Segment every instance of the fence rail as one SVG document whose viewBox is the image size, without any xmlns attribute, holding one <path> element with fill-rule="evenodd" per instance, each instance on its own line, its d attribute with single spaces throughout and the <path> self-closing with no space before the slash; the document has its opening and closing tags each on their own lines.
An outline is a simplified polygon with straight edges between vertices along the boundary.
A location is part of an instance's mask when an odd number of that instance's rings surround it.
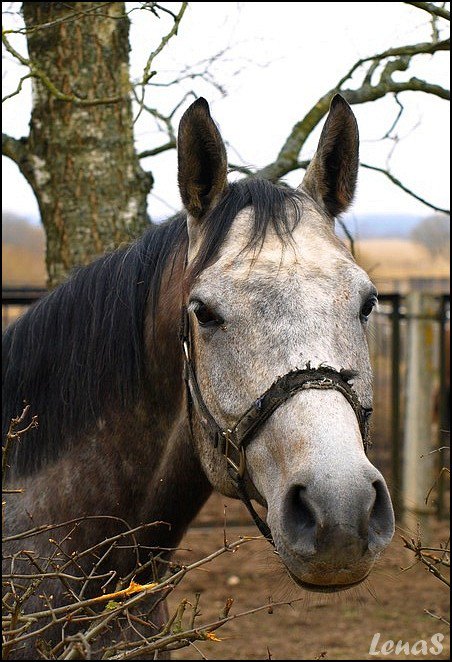
<svg viewBox="0 0 452 662">
<path fill-rule="evenodd" d="M 2 288 L 2 306 L 16 305 L 29 306 L 46 294 L 47 290 L 43 288 L 20 287 L 22 288 Z"/>
<path fill-rule="evenodd" d="M 44 296 L 47 292 L 45 288 L 25 287 L 15 288 L 4 287 L 2 290 L 2 331 L 29 306 Z"/>
</svg>

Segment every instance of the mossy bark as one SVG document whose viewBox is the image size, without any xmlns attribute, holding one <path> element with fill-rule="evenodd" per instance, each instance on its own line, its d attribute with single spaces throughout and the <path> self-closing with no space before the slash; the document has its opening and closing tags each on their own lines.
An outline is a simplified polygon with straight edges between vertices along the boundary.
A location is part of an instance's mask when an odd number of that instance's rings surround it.
<svg viewBox="0 0 452 662">
<path fill-rule="evenodd" d="M 129 19 L 125 14 L 124 3 L 76 2 L 23 2 L 23 13 L 28 32 L 28 47 L 30 59 L 56 88 L 65 95 L 96 104 L 88 105 L 59 99 L 40 78 L 33 78 L 33 104 L 28 143 L 27 178 L 36 194 L 47 238 L 46 259 L 49 286 L 53 287 L 62 281 L 75 266 L 86 264 L 96 257 L 139 235 L 147 225 L 146 198 L 152 184 L 152 178 L 141 169 L 134 147 L 129 70 Z M 116 102 L 100 103 L 96 100 L 117 98 Z M 51 24 L 36 30 L 31 28 Z"/>
</svg>

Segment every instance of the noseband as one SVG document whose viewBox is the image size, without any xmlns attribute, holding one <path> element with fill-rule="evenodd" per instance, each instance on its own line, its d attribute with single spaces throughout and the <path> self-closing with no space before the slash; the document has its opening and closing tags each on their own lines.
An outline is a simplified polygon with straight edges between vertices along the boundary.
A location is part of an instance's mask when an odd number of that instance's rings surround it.
<svg viewBox="0 0 452 662">
<path fill-rule="evenodd" d="M 303 369 L 295 369 L 278 378 L 238 419 L 231 428 L 222 428 L 208 409 L 199 387 L 191 352 L 191 339 L 189 314 L 185 306 L 182 312 L 182 325 L 181 338 L 184 360 L 184 378 L 186 385 L 189 423 L 192 430 L 192 413 L 194 407 L 211 442 L 226 458 L 228 473 L 241 499 L 244 503 L 261 533 L 274 545 L 270 529 L 254 509 L 247 491 L 245 478 L 246 466 L 245 449 L 258 431 L 276 409 L 300 391 L 310 389 L 323 389 L 336 390 L 343 394 L 351 406 L 357 418 L 366 454 L 369 443 L 369 418 L 372 410 L 362 406 L 356 393 L 350 384 L 356 373 L 343 369 L 338 371 L 328 366 L 310 367 L 310 363 Z"/>
</svg>

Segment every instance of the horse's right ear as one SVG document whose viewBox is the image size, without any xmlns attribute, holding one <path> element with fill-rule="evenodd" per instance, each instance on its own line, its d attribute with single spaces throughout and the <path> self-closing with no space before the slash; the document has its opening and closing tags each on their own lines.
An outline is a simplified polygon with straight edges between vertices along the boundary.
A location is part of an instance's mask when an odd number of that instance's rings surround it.
<svg viewBox="0 0 452 662">
<path fill-rule="evenodd" d="M 225 147 L 220 134 L 211 117 L 208 102 L 202 97 L 194 102 L 185 112 L 180 122 L 178 136 L 178 180 L 181 197 L 184 205 L 191 218 L 197 222 L 201 222 L 206 215 L 221 198 L 227 187 L 227 159 Z"/>
</svg>

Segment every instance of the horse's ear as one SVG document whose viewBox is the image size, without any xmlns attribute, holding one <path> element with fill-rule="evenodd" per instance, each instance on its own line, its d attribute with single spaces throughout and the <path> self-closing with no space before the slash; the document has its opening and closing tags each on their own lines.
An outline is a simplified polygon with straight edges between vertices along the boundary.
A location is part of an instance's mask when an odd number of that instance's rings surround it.
<svg viewBox="0 0 452 662">
<path fill-rule="evenodd" d="M 325 209 L 329 215 L 333 218 L 347 209 L 351 203 L 355 193 L 359 162 L 359 135 L 356 119 L 349 105 L 341 95 L 337 94 L 332 100 L 328 116 L 323 128 L 316 153 L 309 166 L 300 187 Z"/>
<path fill-rule="evenodd" d="M 227 159 L 225 147 L 220 134 L 210 114 L 209 106 L 206 100 L 200 97 L 185 112 L 180 122 L 178 136 L 178 180 L 181 197 L 184 205 L 190 216 L 196 221 L 201 222 L 206 215 L 221 198 L 227 187 Z"/>
</svg>

